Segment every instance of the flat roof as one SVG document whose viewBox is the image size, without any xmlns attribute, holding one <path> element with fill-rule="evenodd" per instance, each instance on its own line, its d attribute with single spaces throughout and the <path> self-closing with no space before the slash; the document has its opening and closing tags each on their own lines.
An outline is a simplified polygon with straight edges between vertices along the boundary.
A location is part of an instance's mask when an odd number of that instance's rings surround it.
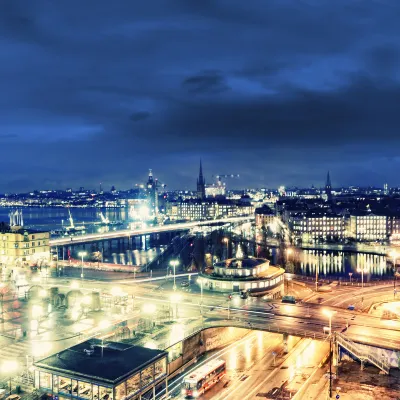
<svg viewBox="0 0 400 400">
<path fill-rule="evenodd" d="M 74 346 L 48 357 L 34 363 L 35 367 L 60 375 L 74 376 L 80 378 L 100 381 L 113 384 L 157 361 L 167 356 L 167 352 L 160 350 L 149 349 L 144 347 L 130 345 L 117 342 L 104 342 L 103 353 L 102 350 L 102 341 L 98 339 L 92 339 Z"/>
</svg>

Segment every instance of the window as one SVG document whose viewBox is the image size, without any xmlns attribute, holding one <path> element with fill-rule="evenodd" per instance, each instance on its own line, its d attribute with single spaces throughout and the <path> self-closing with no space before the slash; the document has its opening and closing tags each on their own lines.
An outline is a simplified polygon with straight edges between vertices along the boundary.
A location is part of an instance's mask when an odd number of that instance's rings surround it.
<svg viewBox="0 0 400 400">
<path fill-rule="evenodd" d="M 42 372 L 40 372 L 40 388 L 52 389 L 51 381 L 52 375 L 48 373 Z"/>
<path fill-rule="evenodd" d="M 112 400 L 113 397 L 112 392 L 113 392 L 111 388 L 110 388 L 99 386 L 99 400 Z"/>
<path fill-rule="evenodd" d="M 58 393 L 58 384 L 59 380 L 57 375 L 53 375 L 53 393 Z"/>
<path fill-rule="evenodd" d="M 85 399 L 91 400 L 92 398 L 92 387 L 91 383 L 79 381 L 79 397 Z"/>
<path fill-rule="evenodd" d="M 68 394 L 68 396 L 71 392 L 71 379 L 69 378 L 59 377 L 59 393 Z"/>
<path fill-rule="evenodd" d="M 156 362 L 155 365 L 155 380 L 159 379 L 160 378 L 165 375 L 166 375 L 167 371 L 166 358 L 163 358 L 163 359 Z"/>
<path fill-rule="evenodd" d="M 141 382 L 142 388 L 146 387 L 147 386 L 151 383 L 153 382 L 153 369 L 154 365 L 152 365 L 141 371 Z"/>
<path fill-rule="evenodd" d="M 123 382 L 116 387 L 115 392 L 116 400 L 121 400 L 125 398 L 126 396 L 126 382 Z"/>
<path fill-rule="evenodd" d="M 131 396 L 138 392 L 140 389 L 140 375 L 139 373 L 129 378 L 126 383 L 127 384 L 126 393 L 127 391 L 127 396 Z"/>
</svg>

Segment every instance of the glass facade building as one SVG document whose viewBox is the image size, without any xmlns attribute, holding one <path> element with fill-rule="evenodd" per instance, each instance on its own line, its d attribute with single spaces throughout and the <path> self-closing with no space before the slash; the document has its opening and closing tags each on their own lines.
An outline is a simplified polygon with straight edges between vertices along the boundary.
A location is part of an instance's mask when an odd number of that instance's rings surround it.
<svg viewBox="0 0 400 400">
<path fill-rule="evenodd" d="M 90 340 L 39 361 L 35 363 L 35 387 L 39 390 L 61 400 L 72 399 L 95 400 L 119 400 L 136 399 L 153 388 L 164 383 L 167 377 L 167 352 L 112 342 L 102 344 L 97 340 Z"/>
</svg>

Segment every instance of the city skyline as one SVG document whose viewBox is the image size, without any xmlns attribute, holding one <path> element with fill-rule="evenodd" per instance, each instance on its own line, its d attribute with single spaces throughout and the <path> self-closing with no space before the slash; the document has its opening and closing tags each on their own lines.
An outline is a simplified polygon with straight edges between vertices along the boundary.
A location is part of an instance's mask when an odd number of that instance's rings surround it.
<svg viewBox="0 0 400 400">
<path fill-rule="evenodd" d="M 400 29 L 395 16 L 400 4 L 389 0 L 383 8 L 378 3 L 318 2 L 254 2 L 250 5 L 235 1 L 194 5 L 179 1 L 172 4 L 158 0 L 145 4 L 96 2 L 94 14 L 92 4 L 73 1 L 54 4 L 36 0 L 31 2 L 5 1 L 0 6 L 2 53 L 6 56 L 0 66 L 1 92 L 0 144 L 2 149 L 0 192 L 30 190 L 39 187 L 91 186 L 99 180 L 120 187 L 139 181 L 143 171 L 152 166 L 161 181 L 167 181 L 167 176 L 176 176 L 168 187 L 191 187 L 200 156 L 206 166 L 205 173 L 238 173 L 249 186 L 305 186 L 322 183 L 321 172 L 330 170 L 335 181 L 345 185 L 398 185 L 397 125 L 398 71 L 398 40 Z"/>
</svg>

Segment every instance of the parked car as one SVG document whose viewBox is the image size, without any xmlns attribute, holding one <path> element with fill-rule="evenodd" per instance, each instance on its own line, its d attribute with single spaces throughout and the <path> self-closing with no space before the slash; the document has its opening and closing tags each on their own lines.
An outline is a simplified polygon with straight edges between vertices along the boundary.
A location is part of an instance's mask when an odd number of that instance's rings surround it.
<svg viewBox="0 0 400 400">
<path fill-rule="evenodd" d="M 16 394 L 13 394 L 9 396 L 5 399 L 8 400 L 20 400 L 21 398 L 22 397 Z"/>
<path fill-rule="evenodd" d="M 189 281 L 185 281 L 181 282 L 181 287 L 189 287 L 190 285 Z"/>
</svg>

